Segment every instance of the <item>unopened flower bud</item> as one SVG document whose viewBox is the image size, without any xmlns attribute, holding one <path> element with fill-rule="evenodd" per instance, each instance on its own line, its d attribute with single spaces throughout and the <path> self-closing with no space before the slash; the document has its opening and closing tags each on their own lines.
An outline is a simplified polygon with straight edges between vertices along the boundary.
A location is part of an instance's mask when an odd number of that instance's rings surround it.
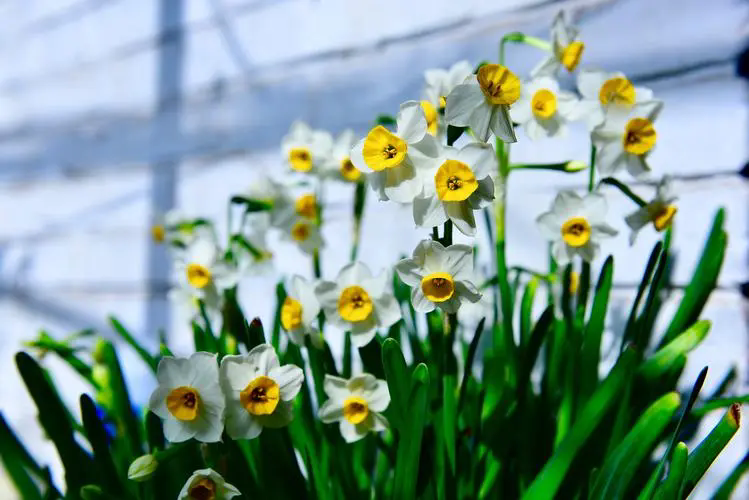
<svg viewBox="0 0 749 500">
<path fill-rule="evenodd" d="M 152 454 L 146 454 L 133 461 L 128 469 L 128 479 L 139 482 L 146 481 L 151 477 L 158 467 L 158 462 Z"/>
</svg>

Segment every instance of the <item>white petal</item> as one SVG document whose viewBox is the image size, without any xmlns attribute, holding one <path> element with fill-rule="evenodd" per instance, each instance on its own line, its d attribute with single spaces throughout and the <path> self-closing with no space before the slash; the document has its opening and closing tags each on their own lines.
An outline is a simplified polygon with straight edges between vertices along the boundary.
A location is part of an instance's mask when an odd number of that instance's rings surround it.
<svg viewBox="0 0 749 500">
<path fill-rule="evenodd" d="M 188 263 L 194 263 L 211 268 L 216 258 L 217 250 L 215 243 L 207 238 L 201 238 L 194 241 L 187 250 L 186 255 L 186 259 Z"/>
<path fill-rule="evenodd" d="M 497 171 L 497 161 L 495 152 L 492 146 L 485 143 L 478 142 L 474 142 L 465 146 L 458 151 L 456 155 L 458 160 L 470 166 L 477 178 L 481 178 L 487 175 L 491 175 Z"/>
<path fill-rule="evenodd" d="M 540 215 L 536 220 L 539 230 L 544 238 L 553 241 L 558 240 L 561 236 L 561 228 L 564 221 L 554 212 L 547 212 Z"/>
<path fill-rule="evenodd" d="M 635 87 L 635 96 L 636 102 L 641 102 L 653 100 L 653 90 L 643 87 Z"/>
<path fill-rule="evenodd" d="M 389 428 L 389 423 L 387 419 L 382 415 L 376 412 L 371 412 L 370 415 L 371 420 L 370 429 L 371 431 L 378 432 L 383 431 Z"/>
<path fill-rule="evenodd" d="M 400 109 L 396 117 L 397 127 L 396 135 L 405 141 L 410 144 L 418 142 L 423 139 L 427 131 L 427 124 L 423 109 L 418 101 L 407 101 L 400 106 Z"/>
<path fill-rule="evenodd" d="M 623 165 L 626 160 L 625 152 L 620 140 L 615 140 L 597 144 L 596 159 L 596 169 L 603 175 L 611 175 L 617 172 Z"/>
<path fill-rule="evenodd" d="M 195 433 L 194 438 L 198 441 L 208 443 L 221 441 L 221 437 L 224 429 L 224 419 L 223 406 L 220 414 L 213 414 L 203 411 L 201 417 L 194 421 L 195 425 L 194 424 Z M 218 390 L 218 394 L 220 394 L 220 390 Z"/>
<path fill-rule="evenodd" d="M 598 244 L 590 241 L 586 245 L 577 248 L 577 251 L 586 262 L 592 262 L 595 258 L 600 248 Z"/>
<path fill-rule="evenodd" d="M 572 255 L 571 249 L 566 245 L 563 240 L 559 239 L 553 243 L 552 248 L 552 254 L 554 258 L 559 266 L 563 266 L 570 262 Z"/>
<path fill-rule="evenodd" d="M 351 336 L 352 346 L 358 348 L 363 347 L 373 340 L 376 334 L 376 329 L 375 331 L 376 324 L 370 323 L 367 327 L 356 324 L 352 327 Z"/>
<path fill-rule="evenodd" d="M 420 266 L 416 262 L 414 259 L 403 259 L 396 264 L 395 269 L 401 281 L 409 286 L 413 287 L 419 285 L 423 277 Z"/>
<path fill-rule="evenodd" d="M 339 426 L 341 434 L 345 441 L 349 443 L 355 442 L 365 437 L 369 430 L 369 429 L 363 426 L 359 425 L 354 425 L 344 418 L 340 422 Z"/>
<path fill-rule="evenodd" d="M 408 157 L 398 167 L 387 169 L 383 172 L 379 172 L 380 176 L 383 180 L 383 191 L 388 198 L 399 203 L 411 203 L 415 197 L 419 195 L 422 191 L 423 182 L 412 162 Z"/>
<path fill-rule="evenodd" d="M 624 156 L 627 172 L 634 177 L 639 178 L 645 177 L 650 171 L 650 169 L 646 161 L 646 155 L 638 155 L 625 153 Z"/>
<path fill-rule="evenodd" d="M 472 274 L 473 266 L 473 250 L 469 245 L 455 244 L 449 246 L 445 249 L 446 259 L 445 263 L 447 270 L 453 277 L 457 277 Z"/>
<path fill-rule="evenodd" d="M 149 399 L 148 409 L 162 419 L 170 418 L 170 414 L 166 405 L 166 398 L 173 388 L 169 387 L 166 387 L 158 386 L 152 393 Z"/>
<path fill-rule="evenodd" d="M 172 388 L 187 384 L 191 377 L 191 367 L 189 359 L 185 358 L 178 358 L 170 356 L 166 356 L 161 359 L 157 368 L 157 380 L 160 386 Z"/>
<path fill-rule="evenodd" d="M 486 102 L 484 102 L 475 109 L 472 114 L 471 113 L 469 124 L 476 138 L 481 141 L 485 142 L 489 139 L 490 131 L 490 124 L 492 119 L 492 115 L 496 112 L 499 107 L 490 105 Z"/>
<path fill-rule="evenodd" d="M 445 210 L 448 217 L 459 231 L 467 236 L 471 236 L 475 235 L 476 229 L 476 225 L 472 207 L 468 202 L 449 202 L 445 204 Z"/>
<path fill-rule="evenodd" d="M 509 116 L 508 106 L 501 105 L 496 107 L 491 116 L 490 128 L 495 135 L 497 137 L 506 143 L 512 143 L 517 141 L 513 126 Z"/>
<path fill-rule="evenodd" d="M 304 373 L 300 367 L 289 364 L 272 369 L 268 374 L 269 378 L 273 379 L 279 386 L 281 400 L 286 401 L 292 400 L 298 393 L 304 380 Z"/>
<path fill-rule="evenodd" d="M 262 431 L 262 424 L 240 404 L 238 402 L 228 405 L 227 409 L 225 425 L 227 434 L 233 439 L 255 439 Z"/>
<path fill-rule="evenodd" d="M 329 398 L 342 401 L 349 395 L 348 385 L 348 380 L 343 378 L 327 374 L 324 376 L 323 389 Z"/>
<path fill-rule="evenodd" d="M 582 202 L 582 216 L 586 218 L 589 222 L 594 225 L 605 220 L 606 215 L 608 208 L 605 196 L 596 192 L 592 192 L 583 197 Z"/>
<path fill-rule="evenodd" d="M 544 75 L 553 75 L 557 73 L 561 66 L 560 62 L 554 55 L 550 55 L 544 59 L 539 62 L 530 72 L 530 76 L 533 77 Z"/>
<path fill-rule="evenodd" d="M 606 80 L 619 75 L 612 74 L 596 69 L 582 69 L 579 73 L 577 79 L 577 86 L 580 93 L 584 98 L 598 100 L 601 87 L 605 82 Z"/>
<path fill-rule="evenodd" d="M 457 294 L 462 298 L 466 298 L 469 302 L 474 303 L 478 302 L 481 299 L 482 295 L 474 284 L 468 281 L 460 281 L 455 284 Z"/>
<path fill-rule="evenodd" d="M 476 80 L 472 78 L 471 82 L 458 85 L 453 89 L 447 97 L 446 113 L 445 114 L 446 120 L 449 125 L 464 127 L 469 126 L 472 114 L 476 108 L 485 102 L 485 98 Z"/>
<path fill-rule="evenodd" d="M 352 285 L 360 285 L 362 281 L 372 277 L 371 271 L 369 269 L 365 264 L 357 261 L 357 262 L 350 263 L 343 267 L 338 274 L 337 281 L 340 287 L 346 287 Z M 336 296 L 336 303 L 338 298 Z"/>
<path fill-rule="evenodd" d="M 550 134 L 541 126 L 537 120 L 533 119 L 524 124 L 525 131 L 528 138 L 533 141 L 546 137 Z"/>
<path fill-rule="evenodd" d="M 393 295 L 386 294 L 375 300 L 375 313 L 377 313 L 379 326 L 387 328 L 401 319 L 401 312 L 400 307 Z"/>
<path fill-rule="evenodd" d="M 268 415 L 263 415 L 257 416 L 257 419 L 263 427 L 276 428 L 281 428 L 286 426 L 292 422 L 294 417 L 293 410 L 293 403 L 281 400 L 276 407 L 272 414 Z"/>
<path fill-rule="evenodd" d="M 418 197 L 413 200 L 413 216 L 415 224 L 421 227 L 433 227 L 438 226 L 447 221 L 447 216 L 443 204 L 436 195 L 425 197 Z"/>
<path fill-rule="evenodd" d="M 510 107 L 509 111 L 510 117 L 513 122 L 523 124 L 532 119 L 533 116 L 531 106 L 531 98 L 523 93 L 520 98 L 514 103 Z M 523 88 L 523 92 L 527 91 Z"/>
<path fill-rule="evenodd" d="M 390 272 L 382 271 L 376 276 L 362 280 L 361 285 L 373 299 L 379 298 L 384 294 L 389 293 L 389 284 L 392 283 L 392 277 Z"/>
<path fill-rule="evenodd" d="M 338 287 L 338 285 L 334 282 L 326 281 L 322 281 L 315 286 L 315 293 L 320 304 L 325 308 L 336 308 L 340 293 Z"/>
<path fill-rule="evenodd" d="M 254 377 L 252 372 L 249 366 L 246 362 L 246 355 L 227 355 L 222 358 L 220 369 L 220 377 L 221 385 L 225 393 L 234 397 L 238 397 L 238 392 L 244 389 Z"/>
<path fill-rule="evenodd" d="M 435 304 L 426 298 L 422 290 L 420 285 L 412 288 L 411 293 L 411 301 L 415 311 L 423 313 L 431 312 L 435 308 Z"/>
<path fill-rule="evenodd" d="M 645 207 L 641 207 L 634 212 L 626 216 L 625 219 L 626 224 L 634 231 L 638 231 L 645 226 L 650 223 L 650 213 L 646 205 Z"/>
<path fill-rule="evenodd" d="M 253 378 L 262 375 L 267 375 L 270 371 L 279 366 L 278 358 L 273 347 L 269 344 L 260 344 L 252 349 L 246 356 L 246 360 L 245 361 Z"/>
<path fill-rule="evenodd" d="M 342 420 L 344 419 L 343 408 L 343 402 L 339 400 L 328 399 L 318 410 L 318 416 L 323 423 L 331 423 Z"/>
<path fill-rule="evenodd" d="M 579 215 L 582 208 L 582 198 L 573 191 L 564 190 L 558 193 L 553 202 L 551 210 L 561 218 L 566 219 L 572 216 Z"/>
<path fill-rule="evenodd" d="M 171 443 L 177 443 L 186 441 L 192 438 L 195 434 L 194 430 L 187 425 L 185 425 L 180 421 L 175 418 L 170 416 L 169 418 L 164 419 L 163 424 L 164 437 Z"/>
<path fill-rule="evenodd" d="M 363 172 L 371 171 L 370 167 L 368 166 L 363 157 L 363 148 L 366 137 L 360 140 L 356 145 L 354 145 L 349 154 L 350 159 L 354 166 L 359 170 Z"/>
<path fill-rule="evenodd" d="M 614 228 L 605 223 L 601 222 L 592 226 L 592 238 L 597 239 L 616 236 L 619 232 Z"/>
<path fill-rule="evenodd" d="M 385 411 L 390 402 L 390 396 L 387 383 L 383 380 L 379 380 L 375 379 L 374 383 L 369 386 L 362 394 L 368 405 L 370 411 L 379 412 Z"/>
</svg>

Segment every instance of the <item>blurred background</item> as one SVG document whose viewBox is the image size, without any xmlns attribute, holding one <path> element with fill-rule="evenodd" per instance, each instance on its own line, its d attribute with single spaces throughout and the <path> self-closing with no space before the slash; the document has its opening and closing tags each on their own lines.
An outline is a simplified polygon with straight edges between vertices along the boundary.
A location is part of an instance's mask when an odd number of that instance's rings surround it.
<svg viewBox="0 0 749 500">
<path fill-rule="evenodd" d="M 622 71 L 636 83 L 650 87 L 666 104 L 657 124 L 660 142 L 651 159 L 655 180 L 668 173 L 680 198 L 672 246 L 678 254 L 672 280 L 676 286 L 663 313 L 670 315 L 690 277 L 717 207 L 726 207 L 729 245 L 719 285 L 703 315 L 714 322 L 710 335 L 691 358 L 681 384 L 689 387 L 703 365 L 711 366 L 705 389 L 708 393 L 733 365 L 738 371 L 736 394 L 749 390 L 749 308 L 747 304 L 749 207 L 746 72 L 747 3 L 739 0 L 461 0 L 0 0 L 0 409 L 36 455 L 60 476 L 57 454 L 40 432 L 34 408 L 16 372 L 13 354 L 42 329 L 59 338 L 87 327 L 112 336 L 106 316 L 114 314 L 148 346 L 156 349 L 159 329 L 165 329 L 176 352 L 188 352 L 192 339 L 183 314 L 166 299 L 174 275 L 165 249 L 151 242 L 150 225 L 173 206 L 187 214 L 225 221 L 227 197 L 246 189 L 259 174 L 285 175 L 278 144 L 295 118 L 337 134 L 348 127 L 363 135 L 378 113 L 395 114 L 401 101 L 421 98 L 424 70 L 467 61 L 496 60 L 498 41 L 507 32 L 520 31 L 547 39 L 552 17 L 563 8 L 579 27 L 586 46 L 581 66 Z M 544 269 L 546 248 L 533 223 L 560 187 L 584 187 L 584 175 L 517 173 L 509 186 L 508 241 L 510 264 Z M 413 229 L 409 208 L 379 202 L 370 194 L 364 218 L 360 258 L 376 272 L 390 265 L 426 235 Z M 615 336 L 626 316 L 656 235 L 646 230 L 630 249 L 623 217 L 636 207 L 613 190 L 609 195 L 611 219 L 621 234 L 603 249 L 616 258 L 614 313 L 609 329 Z M 311 263 L 289 244 L 271 240 L 275 270 L 244 279 L 241 303 L 247 315 L 270 319 L 278 276 L 294 272 L 311 275 Z M 329 189 L 322 275 L 334 277 L 349 253 L 351 185 Z M 531 143 L 522 132 L 512 153 L 514 162 L 588 161 L 589 139 L 582 126 L 561 139 Z M 714 466 L 693 497 L 712 490 L 749 447 L 749 433 L 743 430 Z M 144 403 L 154 384 L 150 374 L 127 346 L 121 354 L 136 402 Z M 50 357 L 45 360 L 74 409 L 78 394 L 88 389 L 68 367 Z M 534 48 L 509 46 L 507 65 L 521 77 L 543 56 Z M 653 195 L 653 183 L 639 183 L 633 188 L 646 199 Z M 15 498 L 0 470 L 0 498 Z M 721 416 L 706 419 L 700 437 Z M 340 341 L 335 336 L 327 340 L 340 352 Z M 739 491 L 749 497 L 746 480 Z"/>
</svg>

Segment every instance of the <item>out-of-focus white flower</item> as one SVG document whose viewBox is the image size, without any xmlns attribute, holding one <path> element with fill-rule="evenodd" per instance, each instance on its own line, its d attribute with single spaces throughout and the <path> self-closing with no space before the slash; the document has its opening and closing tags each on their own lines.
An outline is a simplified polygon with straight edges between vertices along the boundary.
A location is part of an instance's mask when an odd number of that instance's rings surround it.
<svg viewBox="0 0 749 500">
<path fill-rule="evenodd" d="M 314 291 L 315 284 L 308 281 L 297 275 L 293 275 L 287 290 L 287 295 L 281 307 L 280 316 L 281 325 L 287 332 L 292 342 L 303 347 L 305 335 L 309 334 L 313 342 L 319 347 L 322 339 L 318 332 L 315 324 L 320 310 L 320 305 Z"/>
<path fill-rule="evenodd" d="M 255 347 L 246 355 L 227 355 L 221 360 L 220 375 L 221 387 L 226 400 L 226 432 L 234 439 L 252 439 L 258 436 L 264 427 L 276 428 L 288 425 L 293 419 L 293 400 L 300 390 L 304 377 L 302 369 L 294 365 L 280 365 L 276 353 L 270 344 L 262 344 Z"/>
<path fill-rule="evenodd" d="M 510 70 L 503 66 L 496 64 L 487 64 L 480 67 L 476 75 L 471 75 L 461 84 L 455 87 L 447 97 L 446 120 L 449 125 L 464 127 L 469 126 L 477 138 L 483 142 L 487 141 L 491 132 L 505 142 L 516 142 L 516 138 L 509 115 L 509 108 L 519 99 L 521 92 L 521 82 Z"/>
<path fill-rule="evenodd" d="M 223 296 L 214 286 L 205 290 L 198 291 L 186 283 L 180 283 L 169 290 L 167 296 L 170 302 L 182 313 L 186 313 L 185 321 L 190 322 L 195 321 L 204 328 L 207 326 L 202 316 L 202 312 L 200 308 L 200 302 L 202 301 L 205 313 L 209 322 L 212 327 L 219 325 L 222 317 L 222 310 L 224 301 Z"/>
<path fill-rule="evenodd" d="M 390 274 L 383 271 L 377 276 L 373 277 L 368 267 L 361 263 L 355 262 L 347 265 L 340 270 L 335 282 L 323 281 L 316 286 L 315 291 L 328 321 L 338 327 L 351 332 L 352 344 L 356 347 L 362 347 L 367 344 L 374 338 L 377 328 L 387 328 L 402 318 L 400 308 L 392 293 Z"/>
<path fill-rule="evenodd" d="M 138 482 L 142 482 L 150 479 L 158 467 L 158 462 L 153 454 L 147 454 L 139 457 L 131 463 L 128 469 L 128 479 Z"/>
<path fill-rule="evenodd" d="M 639 231 L 648 224 L 652 223 L 656 230 L 660 232 L 670 227 L 673 219 L 677 211 L 677 207 L 674 204 L 677 198 L 673 193 L 671 183 L 669 177 L 664 177 L 658 185 L 654 199 L 634 212 L 625 217 L 625 221 L 632 231 L 629 238 L 630 244 L 634 244 Z"/>
<path fill-rule="evenodd" d="M 465 81 L 473 72 L 473 67 L 470 62 L 464 60 L 456 63 L 448 69 L 430 69 L 424 72 L 424 76 L 426 84 L 424 91 L 424 98 L 437 110 L 446 108 L 446 101 L 447 97 L 454 88 Z"/>
<path fill-rule="evenodd" d="M 432 162 L 427 177 L 431 181 L 425 184 L 423 194 L 415 199 L 413 205 L 413 215 L 415 223 L 422 227 L 432 227 L 441 225 L 449 219 L 454 223 L 458 230 L 467 235 L 474 235 L 476 227 L 474 213 L 488 204 L 494 199 L 495 189 L 491 176 L 496 170 L 496 156 L 492 147 L 483 143 L 471 143 L 460 149 L 452 147 L 441 148 L 440 158 Z"/>
<path fill-rule="evenodd" d="M 552 254 L 559 265 L 563 266 L 570 262 L 574 255 L 579 255 L 587 262 L 593 261 L 600 249 L 600 240 L 617 234 L 617 231 L 605 222 L 607 207 L 606 199 L 603 195 L 595 192 L 589 193 L 582 197 L 571 191 L 561 191 L 552 203 L 551 210 L 539 216 L 537 222 L 539 228 L 544 237 L 552 242 Z"/>
<path fill-rule="evenodd" d="M 278 227 L 288 220 L 290 214 L 293 213 L 294 200 L 291 194 L 290 187 L 283 184 L 266 175 L 261 175 L 259 178 L 255 179 L 244 193 L 247 198 L 268 203 L 272 206 L 268 212 L 270 225 L 274 227 Z M 264 213 L 257 213 L 249 220 L 256 220 Z"/>
<path fill-rule="evenodd" d="M 222 476 L 210 468 L 195 471 L 186 482 L 180 492 L 177 500 L 227 500 L 242 494 L 237 488 L 226 482 Z"/>
<path fill-rule="evenodd" d="M 305 253 L 312 255 L 314 251 L 322 247 L 324 244 L 319 228 L 315 220 L 300 216 L 294 216 L 281 228 L 282 232 L 282 238 L 295 244 Z"/>
<path fill-rule="evenodd" d="M 347 182 L 357 182 L 362 178 L 362 173 L 353 163 L 350 157 L 351 151 L 356 143 L 356 137 L 353 130 L 347 129 L 340 134 L 333 144 L 330 154 L 326 160 L 325 165 L 325 172 L 333 178 L 339 180 Z"/>
<path fill-rule="evenodd" d="M 438 154 L 438 144 L 434 137 L 427 133 L 427 123 L 421 104 L 416 101 L 409 101 L 401 105 L 396 118 L 396 130 L 394 134 L 380 124 L 370 130 L 366 137 L 357 143 L 351 151 L 350 158 L 356 168 L 369 173 L 367 179 L 382 201 L 390 199 L 402 203 L 411 203 L 416 196 L 422 192 L 424 180 L 421 171 L 425 165 Z"/>
<path fill-rule="evenodd" d="M 551 54 L 540 62 L 531 72 L 531 77 L 546 75 L 555 75 L 563 65 L 570 72 L 575 70 L 579 63 L 585 46 L 583 42 L 577 39 L 578 35 L 577 27 L 567 24 L 564 11 L 560 11 L 555 17 L 552 23 L 551 32 L 552 49 Z"/>
<path fill-rule="evenodd" d="M 215 292 L 221 295 L 222 291 L 235 286 L 239 279 L 239 273 L 236 266 L 224 259 L 222 253 L 212 237 L 203 237 L 193 241 L 175 261 L 178 277 L 194 290 L 198 297 L 205 297 Z"/>
<path fill-rule="evenodd" d="M 456 313 L 463 302 L 477 302 L 481 296 L 473 282 L 473 252 L 471 247 L 459 244 L 451 245 L 446 248 L 438 241 L 424 240 L 417 245 L 412 258 L 402 260 L 394 267 L 403 282 L 412 287 L 411 300 L 415 310 L 421 312 L 429 312 L 438 307 L 448 313 Z"/>
<path fill-rule="evenodd" d="M 151 228 L 151 236 L 153 241 L 157 243 L 168 243 L 172 249 L 180 249 L 190 244 L 196 239 L 207 236 L 211 234 L 211 230 L 204 221 L 200 221 L 193 217 L 188 217 L 184 213 L 177 209 L 173 209 L 160 216 L 156 217 L 155 223 Z"/>
<path fill-rule="evenodd" d="M 244 221 L 244 225 L 240 233 L 243 238 L 242 242 L 232 241 L 232 251 L 234 258 L 237 263 L 237 269 L 241 276 L 249 273 L 260 274 L 269 270 L 273 254 L 271 251 L 266 239 L 270 224 L 270 219 L 267 213 L 258 213 L 254 214 L 248 214 Z"/>
<path fill-rule="evenodd" d="M 292 171 L 308 173 L 321 168 L 329 154 L 332 147 L 332 137 L 328 132 L 320 130 L 313 130 L 306 124 L 300 121 L 296 121 L 292 125 L 289 132 L 282 140 L 282 153 Z"/>
<path fill-rule="evenodd" d="M 572 93 L 560 90 L 557 80 L 550 76 L 540 76 L 523 84 L 520 99 L 511 107 L 510 114 L 512 120 L 522 125 L 528 137 L 532 140 L 547 137 L 562 136 L 566 131 L 566 123 L 576 119 L 578 101 Z"/>
<path fill-rule="evenodd" d="M 149 409 L 163 420 L 164 437 L 171 442 L 182 442 L 194 437 L 197 441 L 208 442 L 216 442 L 220 440 L 224 425 L 225 400 L 219 385 L 217 355 L 205 352 L 196 352 L 188 358 L 177 358 L 169 356 L 162 358 L 157 369 L 158 386 L 151 395 L 149 401 Z"/>
<path fill-rule="evenodd" d="M 339 422 L 340 432 L 345 441 L 349 443 L 360 440 L 370 432 L 377 432 L 385 430 L 389 425 L 387 419 L 380 413 L 386 410 L 390 402 L 390 396 L 387 384 L 384 380 L 380 380 L 369 374 L 358 375 L 348 380 L 326 374 L 323 387 L 329 399 L 321 406 L 318 412 L 319 418 L 325 423 Z"/>
<path fill-rule="evenodd" d="M 662 107 L 662 101 L 650 101 L 636 104 L 629 109 L 618 107 L 611 107 L 606 111 L 604 122 L 592 131 L 592 139 L 597 149 L 596 156 L 596 167 L 601 174 L 605 176 L 613 175 L 624 167 L 632 176 L 639 177 L 651 171 L 647 163 L 647 157 L 656 145 L 656 131 L 654 123 Z"/>
<path fill-rule="evenodd" d="M 580 116 L 584 118 L 591 130 L 603 122 L 606 110 L 610 107 L 619 107 L 628 109 L 638 103 L 653 100 L 653 92 L 649 89 L 642 87 L 635 87 L 622 72 L 608 72 L 600 70 L 584 69 L 578 74 L 577 87 L 582 97 L 578 107 Z"/>
</svg>

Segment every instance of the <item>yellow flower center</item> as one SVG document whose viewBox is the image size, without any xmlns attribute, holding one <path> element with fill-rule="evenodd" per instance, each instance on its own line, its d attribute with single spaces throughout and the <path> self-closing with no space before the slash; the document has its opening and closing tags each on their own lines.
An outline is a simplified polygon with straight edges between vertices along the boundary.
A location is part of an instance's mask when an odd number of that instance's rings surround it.
<svg viewBox="0 0 749 500">
<path fill-rule="evenodd" d="M 553 92 L 547 89 L 539 89 L 533 96 L 531 102 L 531 107 L 533 114 L 542 119 L 548 119 L 555 113 L 557 105 L 556 97 Z"/>
<path fill-rule="evenodd" d="M 575 294 L 577 291 L 579 287 L 580 278 L 579 277 L 579 273 L 575 271 L 571 271 L 570 275 L 569 290 L 570 294 Z"/>
<path fill-rule="evenodd" d="M 316 198 L 314 194 L 306 194 L 299 197 L 295 202 L 295 210 L 298 215 L 309 218 L 312 218 L 316 217 L 317 211 Z"/>
<path fill-rule="evenodd" d="M 406 142 L 386 129 L 385 127 L 378 125 L 369 132 L 365 140 L 362 153 L 365 162 L 373 171 L 379 171 L 398 166 L 405 158 L 407 152 L 408 146 Z"/>
<path fill-rule="evenodd" d="M 208 268 L 200 264 L 194 263 L 189 263 L 186 270 L 188 283 L 195 288 L 204 288 L 211 282 L 212 274 Z"/>
<path fill-rule="evenodd" d="M 662 231 L 670 227 L 672 220 L 676 213 L 678 209 L 675 205 L 662 205 L 656 209 L 652 215 L 653 224 L 658 232 Z"/>
<path fill-rule="evenodd" d="M 421 107 L 424 112 L 427 124 L 427 130 L 430 135 L 436 136 L 438 128 L 438 115 L 437 111 L 429 101 L 423 100 L 421 102 Z"/>
<path fill-rule="evenodd" d="M 440 96 L 439 99 L 439 105 L 440 109 L 442 109 L 446 108 L 446 96 Z"/>
<path fill-rule="evenodd" d="M 341 160 L 340 171 L 343 178 L 349 181 L 354 182 L 358 180 L 361 176 L 361 172 L 356 168 L 348 156 Z"/>
<path fill-rule="evenodd" d="M 342 291 L 338 301 L 338 311 L 340 315 L 344 320 L 352 322 L 358 322 L 366 320 L 373 311 L 373 304 L 371 299 L 367 292 L 362 288 L 356 285 L 347 287 Z"/>
<path fill-rule="evenodd" d="M 567 70 L 571 72 L 575 70 L 579 63 L 584 49 L 584 43 L 580 41 L 574 41 L 563 49 L 561 55 L 560 60 Z"/>
<path fill-rule="evenodd" d="M 451 298 L 454 293 L 454 281 L 451 274 L 443 272 L 436 272 L 423 277 L 421 283 L 421 287 L 424 294 L 427 299 L 433 302 L 443 302 Z"/>
<path fill-rule="evenodd" d="M 293 148 L 289 153 L 289 162 L 293 170 L 300 172 L 309 172 L 312 168 L 312 157 L 310 151 L 306 148 Z"/>
<path fill-rule="evenodd" d="M 614 104 L 629 107 L 633 106 L 636 99 L 634 86 L 627 78 L 621 77 L 615 77 L 604 82 L 599 91 L 599 99 L 602 105 L 606 106 L 610 104 Z"/>
<path fill-rule="evenodd" d="M 300 302 L 290 297 L 286 297 L 281 309 L 281 323 L 284 329 L 288 331 L 300 326 L 302 322 L 302 307 Z"/>
<path fill-rule="evenodd" d="M 343 410 L 344 418 L 352 424 L 358 424 L 365 420 L 369 414 L 369 410 L 367 401 L 360 397 L 355 396 L 351 396 L 344 401 Z"/>
<path fill-rule="evenodd" d="M 163 243 L 165 239 L 166 235 L 166 231 L 163 225 L 158 224 L 151 227 L 151 235 L 154 242 L 159 243 Z"/>
<path fill-rule="evenodd" d="M 497 64 L 487 64 L 478 69 L 477 79 L 482 91 L 489 102 L 493 105 L 511 105 L 520 97 L 521 83 L 519 79 L 509 70 L 505 67 Z"/>
<path fill-rule="evenodd" d="M 573 247 L 579 247 L 585 245 L 590 240 L 591 234 L 591 226 L 585 218 L 581 217 L 572 217 L 563 224 L 561 230 L 564 242 Z"/>
<path fill-rule="evenodd" d="M 240 394 L 240 402 L 245 409 L 250 413 L 254 415 L 267 415 L 272 414 L 278 404 L 280 396 L 280 389 L 278 384 L 272 379 L 266 376 L 261 375 L 252 380 Z"/>
<path fill-rule="evenodd" d="M 307 223 L 304 221 L 297 221 L 292 227 L 291 231 L 291 235 L 294 240 L 300 243 L 305 241 L 309 238 L 310 234 L 310 230 Z"/>
<path fill-rule="evenodd" d="M 190 500 L 216 500 L 216 490 L 217 488 L 215 482 L 209 478 L 202 478 L 190 487 L 188 495 Z"/>
<path fill-rule="evenodd" d="M 642 155 L 648 152 L 655 146 L 656 140 L 656 131 L 652 123 L 646 118 L 633 118 L 627 123 L 623 140 L 623 146 L 626 152 L 638 155 Z"/>
<path fill-rule="evenodd" d="M 167 395 L 166 402 L 167 410 L 176 418 L 181 421 L 193 421 L 198 415 L 200 404 L 200 397 L 198 392 L 194 388 L 186 386 L 181 386 L 174 389 Z"/>
<path fill-rule="evenodd" d="M 445 201 L 462 201 L 467 199 L 478 187 L 478 183 L 472 169 L 467 165 L 459 161 L 448 159 L 440 166 L 435 175 L 435 183 L 437 194 L 440 200 Z"/>
</svg>

